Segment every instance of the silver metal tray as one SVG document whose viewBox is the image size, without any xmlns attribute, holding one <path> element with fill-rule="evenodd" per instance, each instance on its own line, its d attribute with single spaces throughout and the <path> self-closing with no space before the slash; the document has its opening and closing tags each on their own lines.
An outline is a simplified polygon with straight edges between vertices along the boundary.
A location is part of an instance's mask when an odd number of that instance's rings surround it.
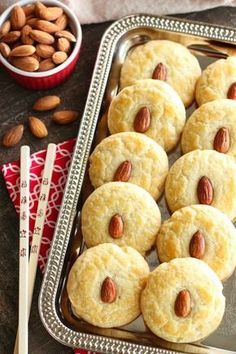
<svg viewBox="0 0 236 354">
<path fill-rule="evenodd" d="M 106 118 L 106 111 L 112 98 L 116 95 L 119 88 L 119 79 L 120 69 L 127 53 L 132 47 L 153 39 L 168 39 L 179 42 L 188 47 L 198 58 L 202 68 L 206 67 L 209 63 L 220 58 L 225 58 L 229 55 L 236 55 L 236 33 L 234 29 L 164 17 L 160 17 L 145 15 L 133 15 L 124 18 L 112 24 L 105 33 L 101 42 L 84 112 L 81 122 L 67 183 L 58 221 L 44 278 L 39 299 L 39 310 L 43 324 L 51 335 L 57 340 L 66 346 L 85 348 L 93 351 L 118 354 L 127 353 L 159 353 L 164 354 L 177 353 L 236 353 L 236 273 L 224 285 L 224 290 L 227 300 L 227 305 L 225 315 L 221 325 L 213 334 L 200 343 L 190 344 L 175 344 L 164 341 L 152 334 L 145 326 L 141 317 L 125 327 L 114 329 L 103 329 L 95 327 L 75 317 L 70 306 L 65 286 L 69 270 L 74 260 L 85 248 L 80 230 L 79 213 L 84 200 L 91 191 L 86 174 L 86 167 L 91 148 L 107 135 Z M 158 203 L 162 214 L 162 219 L 168 218 L 169 214 L 163 197 Z M 148 254 L 147 258 L 151 268 L 155 267 L 158 263 L 155 250 Z M 171 164 L 181 155 L 178 148 L 168 156 Z M 187 110 L 188 115 L 195 109 L 194 105 Z"/>
</svg>

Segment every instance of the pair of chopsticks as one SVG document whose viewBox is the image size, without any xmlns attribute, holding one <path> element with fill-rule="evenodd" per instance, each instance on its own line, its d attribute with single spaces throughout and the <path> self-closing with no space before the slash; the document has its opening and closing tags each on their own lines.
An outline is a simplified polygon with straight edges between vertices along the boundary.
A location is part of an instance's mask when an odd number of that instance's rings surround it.
<svg viewBox="0 0 236 354">
<path fill-rule="evenodd" d="M 47 150 L 43 174 L 36 217 L 32 240 L 31 249 L 29 258 L 29 220 L 30 214 L 29 210 L 30 206 L 29 200 L 30 194 L 30 150 L 28 146 L 22 146 L 20 154 L 20 226 L 19 235 L 20 239 L 19 244 L 19 308 L 18 331 L 15 344 L 14 354 L 28 354 L 28 324 L 36 275 L 37 270 L 37 266 L 46 213 L 54 162 L 56 154 L 56 144 L 49 144 Z"/>
</svg>

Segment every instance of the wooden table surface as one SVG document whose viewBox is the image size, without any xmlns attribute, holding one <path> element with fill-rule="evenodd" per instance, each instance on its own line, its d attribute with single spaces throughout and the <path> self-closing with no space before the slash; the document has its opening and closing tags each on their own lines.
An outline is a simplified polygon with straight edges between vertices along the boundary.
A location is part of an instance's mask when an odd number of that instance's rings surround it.
<svg viewBox="0 0 236 354">
<path fill-rule="evenodd" d="M 81 116 L 83 111 L 97 52 L 102 35 L 110 23 L 92 25 L 83 26 L 83 40 L 80 58 L 75 71 L 66 83 L 57 88 L 46 91 L 28 91 L 15 84 L 1 68 L 0 71 L 0 131 L 1 135 L 9 128 L 20 122 L 25 122 L 28 116 L 32 113 L 31 108 L 36 98 L 40 97 L 46 94 L 58 94 L 62 100 L 62 107 L 78 110 Z M 4 181 L 1 175 L 0 180 L 0 354 L 9 354 L 13 352 L 17 324 L 18 306 L 18 219 L 5 187 Z M 29 354 L 66 354 L 72 353 L 72 349 L 64 347 L 51 338 L 40 322 L 37 301 L 42 277 L 39 271 L 38 273 L 29 326 Z M 21 144 L 29 144 L 32 152 L 45 148 L 49 142 L 57 143 L 75 136 L 79 125 L 79 121 L 65 127 L 57 126 L 50 122 L 50 113 L 40 114 L 49 128 L 49 136 L 43 140 L 37 140 L 33 138 L 27 129 Z M 178 17 L 235 27 L 236 18 L 236 8 L 222 7 L 197 13 L 185 14 Z M 19 158 L 19 146 L 11 149 L 0 148 L 0 164 Z"/>
</svg>

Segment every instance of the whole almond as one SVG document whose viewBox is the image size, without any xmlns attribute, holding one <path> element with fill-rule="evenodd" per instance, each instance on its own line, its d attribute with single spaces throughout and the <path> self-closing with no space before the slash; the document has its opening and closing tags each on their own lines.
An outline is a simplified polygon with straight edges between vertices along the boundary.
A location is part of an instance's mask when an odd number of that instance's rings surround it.
<svg viewBox="0 0 236 354">
<path fill-rule="evenodd" d="M 77 111 L 69 110 L 66 110 L 62 111 L 58 111 L 53 114 L 52 120 L 57 123 L 63 125 L 68 124 L 74 121 L 78 118 L 78 113 Z"/>
<path fill-rule="evenodd" d="M 7 33 L 2 37 L 2 41 L 8 44 L 14 43 L 15 42 L 20 38 L 21 34 L 21 32 L 19 31 L 11 31 Z"/>
<path fill-rule="evenodd" d="M 116 215 L 113 215 L 110 221 L 109 226 L 109 233 L 112 238 L 117 239 L 122 237 L 123 233 L 123 229 L 124 227 L 122 217 L 118 214 L 114 214 Z"/>
<path fill-rule="evenodd" d="M 63 12 L 62 8 L 58 7 L 48 7 L 39 11 L 40 18 L 49 21 L 54 21 L 58 19 L 63 13 Z"/>
<path fill-rule="evenodd" d="M 236 82 L 234 82 L 230 87 L 227 94 L 227 98 L 232 99 L 234 99 L 235 101 L 236 97 Z"/>
<path fill-rule="evenodd" d="M 32 27 L 28 25 L 26 25 L 22 28 L 21 33 L 21 40 L 23 44 L 31 45 L 35 42 L 34 41 L 30 36 L 30 33 L 32 29 Z"/>
<path fill-rule="evenodd" d="M 181 317 L 186 317 L 190 314 L 191 310 L 191 299 L 189 291 L 185 289 L 182 289 L 178 294 L 175 301 L 175 308 L 174 306 L 176 316 Z"/>
<path fill-rule="evenodd" d="M 75 37 L 71 32 L 66 30 L 61 30 L 63 31 L 59 31 L 55 33 L 55 36 L 59 38 L 63 37 L 64 38 L 68 39 L 71 42 L 76 42 L 76 38 Z"/>
<path fill-rule="evenodd" d="M 5 58 L 9 57 L 11 50 L 9 46 L 5 43 L 1 42 L 3 43 L 0 43 L 0 52 Z"/>
<path fill-rule="evenodd" d="M 112 303 L 116 300 L 117 294 L 117 290 L 115 282 L 109 277 L 106 277 L 102 284 L 100 296 L 101 296 L 101 300 L 106 303 Z"/>
<path fill-rule="evenodd" d="M 12 50 L 10 55 L 16 57 L 24 57 L 32 55 L 36 50 L 34 46 L 30 45 L 21 45 L 17 47 L 16 47 Z"/>
<path fill-rule="evenodd" d="M 58 96 L 52 95 L 50 96 L 45 96 L 38 99 L 33 106 L 33 109 L 37 111 L 45 111 L 53 109 L 57 107 L 60 103 L 60 99 Z"/>
<path fill-rule="evenodd" d="M 40 119 L 33 116 L 32 116 L 28 118 L 28 121 L 29 127 L 33 135 L 38 138 L 41 139 L 47 136 L 48 135 L 48 131 L 45 125 Z"/>
<path fill-rule="evenodd" d="M 113 181 L 118 181 L 127 182 L 130 178 L 132 169 L 132 165 L 130 161 L 126 160 L 127 161 L 122 162 L 117 169 L 114 176 Z"/>
<path fill-rule="evenodd" d="M 164 81 L 166 81 L 167 77 L 167 70 L 166 66 L 162 63 L 158 63 L 154 70 L 152 75 L 152 79 L 156 79 Z"/>
<path fill-rule="evenodd" d="M 25 13 L 22 8 L 21 6 L 15 5 L 11 12 L 10 20 L 12 29 L 17 30 L 21 29 L 25 24 L 26 22 L 26 17 Z"/>
<path fill-rule="evenodd" d="M 230 145 L 230 138 L 229 131 L 227 128 L 223 127 L 219 129 L 215 136 L 213 145 L 215 150 L 222 153 L 227 153 L 229 149 Z"/>
<path fill-rule="evenodd" d="M 35 9 L 35 4 L 30 4 L 28 5 L 22 7 L 22 8 L 24 12 L 26 17 L 32 15 L 34 13 Z"/>
<path fill-rule="evenodd" d="M 30 37 L 37 42 L 43 44 L 53 44 L 55 40 L 54 37 L 50 34 L 43 31 L 37 30 L 32 30 L 30 33 Z"/>
<path fill-rule="evenodd" d="M 23 135 L 24 127 L 22 124 L 20 124 L 10 129 L 5 133 L 3 137 L 2 144 L 6 147 L 12 147 L 16 145 L 21 139 Z"/>
<path fill-rule="evenodd" d="M 202 176 L 198 183 L 197 190 L 197 194 L 200 205 L 201 204 L 211 205 L 212 204 L 214 192 L 212 184 L 209 178 L 205 176 Z"/>
<path fill-rule="evenodd" d="M 40 31 L 44 31 L 48 33 L 53 33 L 59 30 L 59 27 L 55 24 L 51 22 L 44 20 L 38 20 L 35 25 L 37 29 L 42 30 Z"/>
<path fill-rule="evenodd" d="M 4 22 L 0 28 L 0 38 L 9 32 L 11 28 L 11 25 L 10 20 L 8 20 Z"/>
<path fill-rule="evenodd" d="M 57 47 L 59 51 L 62 51 L 68 53 L 70 50 L 71 46 L 69 41 L 65 38 L 59 38 L 57 42 Z"/>
<path fill-rule="evenodd" d="M 67 27 L 68 23 L 68 19 L 67 15 L 63 13 L 60 17 L 59 16 L 55 22 L 56 25 L 58 26 L 59 30 L 63 30 Z"/>
<path fill-rule="evenodd" d="M 13 65 L 18 68 L 25 71 L 33 72 L 39 69 L 39 64 L 38 60 L 33 57 L 27 56 L 29 57 L 12 57 L 11 61 L 12 65 Z"/>
<path fill-rule="evenodd" d="M 45 58 L 46 59 L 52 57 L 52 56 L 55 52 L 55 51 L 54 47 L 49 45 L 43 44 L 37 44 L 36 47 L 36 52 L 41 58 Z"/>
<path fill-rule="evenodd" d="M 191 239 L 189 246 L 189 252 L 190 256 L 198 259 L 202 259 L 204 255 L 205 251 L 205 239 L 201 231 L 198 231 L 194 233 Z"/>
<path fill-rule="evenodd" d="M 68 57 L 66 53 L 62 51 L 58 51 L 56 52 L 52 55 L 52 59 L 54 63 L 58 65 L 64 62 L 67 58 Z"/>
<path fill-rule="evenodd" d="M 143 107 L 138 111 L 138 112 L 135 117 L 134 124 L 134 130 L 137 132 L 143 133 L 147 131 L 149 129 L 151 121 L 151 116 L 150 111 L 147 106 Z"/>
<path fill-rule="evenodd" d="M 42 3 L 38 1 L 38 2 L 35 3 L 35 9 L 34 9 L 36 17 L 39 18 L 40 18 L 40 12 L 46 9 L 46 6 Z"/>
<path fill-rule="evenodd" d="M 36 23 L 37 25 L 38 18 L 33 17 L 28 19 L 27 18 L 26 24 L 32 27 L 32 28 L 36 28 Z"/>
<path fill-rule="evenodd" d="M 54 63 L 51 58 L 48 58 L 43 60 L 39 63 L 39 67 L 38 71 L 47 71 L 52 69 L 55 68 L 56 65 Z"/>
</svg>

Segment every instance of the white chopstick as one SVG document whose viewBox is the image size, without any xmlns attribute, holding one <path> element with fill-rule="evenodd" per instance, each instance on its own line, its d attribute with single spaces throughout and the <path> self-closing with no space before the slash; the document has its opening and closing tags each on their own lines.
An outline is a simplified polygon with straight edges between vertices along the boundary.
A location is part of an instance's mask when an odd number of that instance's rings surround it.
<svg viewBox="0 0 236 354">
<path fill-rule="evenodd" d="M 43 173 L 41 186 L 37 211 L 32 241 L 30 254 L 29 267 L 29 284 L 28 289 L 27 318 L 27 322 L 29 317 L 30 313 L 34 287 L 37 269 L 38 260 L 44 224 L 46 216 L 48 198 L 50 190 L 50 187 L 53 170 L 54 163 L 56 155 L 56 144 L 49 144 L 47 150 L 44 169 Z M 19 351 L 18 346 L 19 331 L 18 331 L 15 344 L 14 354 L 20 354 L 24 352 Z"/>
<path fill-rule="evenodd" d="M 20 153 L 20 213 L 19 254 L 19 344 L 18 342 L 19 349 L 19 353 L 26 354 L 28 353 L 28 268 L 29 246 L 29 202 L 30 164 L 30 150 L 28 146 L 22 146 Z"/>
</svg>

